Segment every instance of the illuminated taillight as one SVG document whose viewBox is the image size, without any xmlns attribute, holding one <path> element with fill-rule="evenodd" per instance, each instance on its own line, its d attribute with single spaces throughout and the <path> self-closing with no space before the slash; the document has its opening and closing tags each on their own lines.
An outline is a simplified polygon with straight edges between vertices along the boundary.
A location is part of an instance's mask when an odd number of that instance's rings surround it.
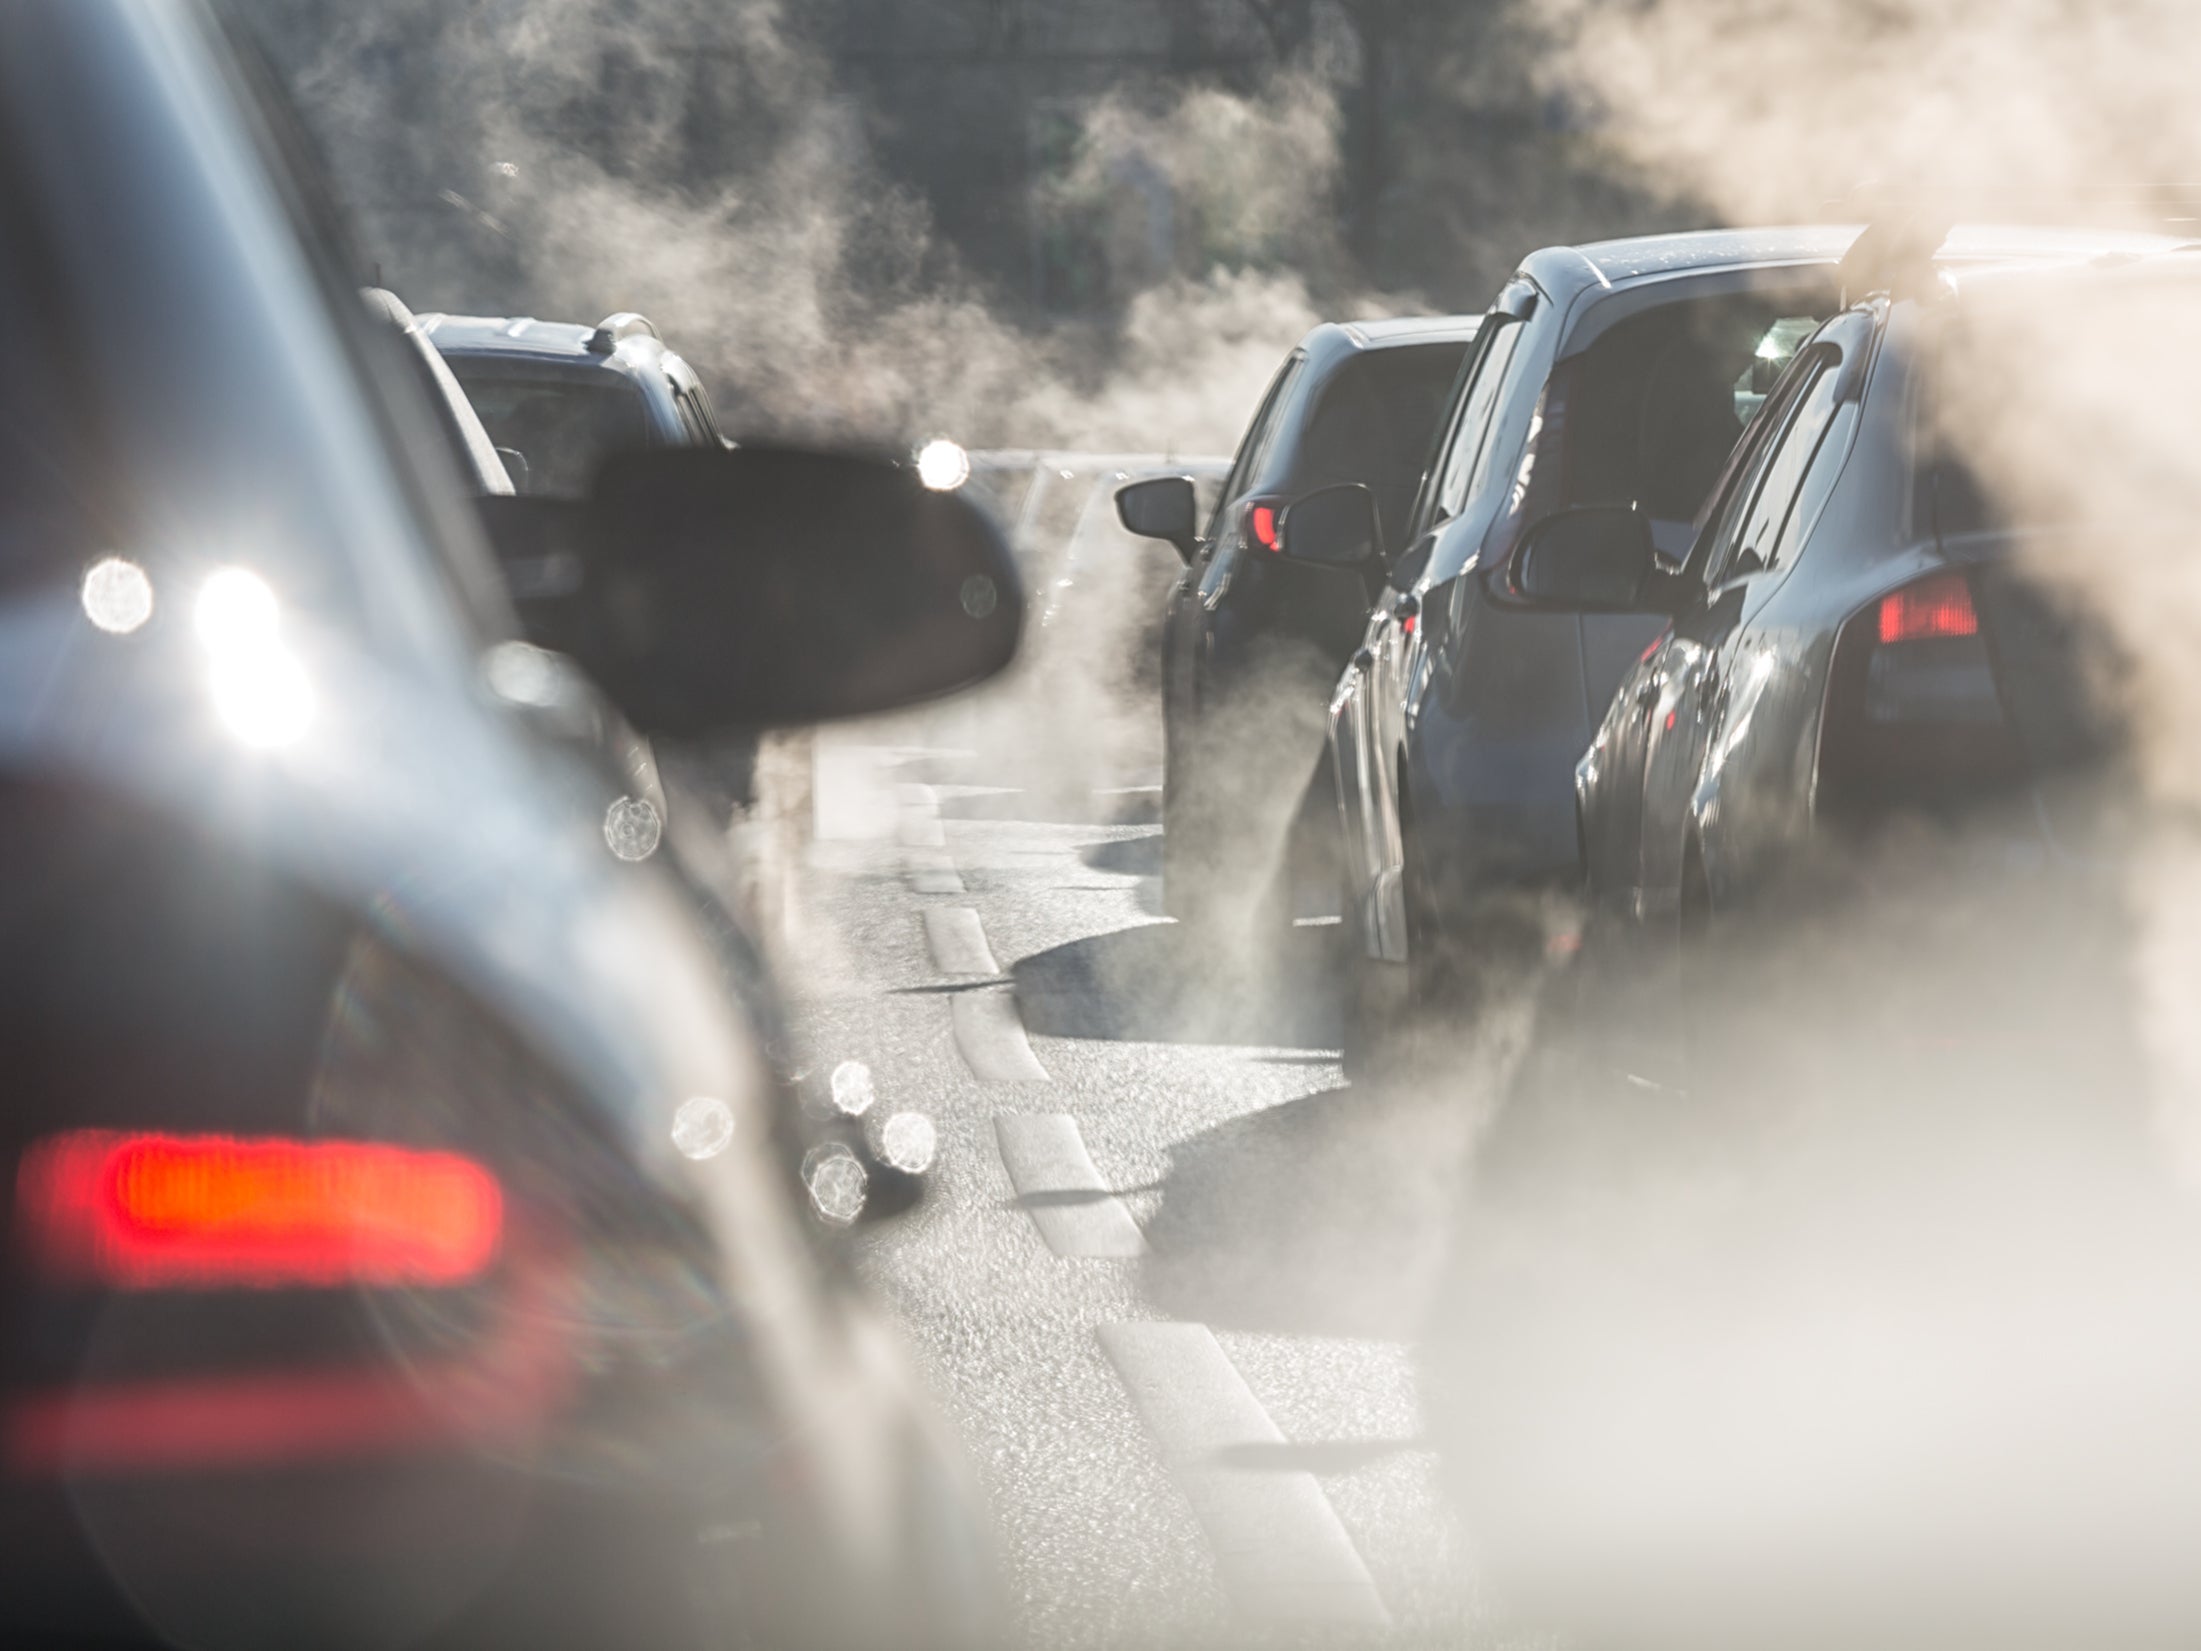
<svg viewBox="0 0 2201 1651">
<path fill-rule="evenodd" d="M 1996 668 L 1969 577 L 1946 569 L 1928 575 L 1869 604 L 1842 627 L 1835 647 L 1820 745 L 1819 806 L 1830 813 L 1871 813 L 1893 807 L 1960 807 L 2003 793 L 2024 772 L 2001 698 Z"/>
<path fill-rule="evenodd" d="M 1980 625 L 1968 582 L 1960 573 L 1936 575 L 1884 597 L 1878 607 L 1878 640 L 1882 645 L 1938 639 L 1978 636 Z"/>
<path fill-rule="evenodd" d="M 1254 503 L 1247 509 L 1247 534 L 1264 549 L 1275 553 L 1281 551 L 1281 537 L 1279 525 L 1280 513 L 1275 505 L 1264 503 Z"/>
<path fill-rule="evenodd" d="M 18 1175 L 17 1227 L 32 1262 L 48 1281 L 122 1289 L 452 1285 L 480 1275 L 498 1252 L 504 1205 L 497 1180 L 484 1167 L 460 1155 L 357 1142 L 144 1134 L 89 1130 L 49 1137 L 27 1152 Z"/>
</svg>

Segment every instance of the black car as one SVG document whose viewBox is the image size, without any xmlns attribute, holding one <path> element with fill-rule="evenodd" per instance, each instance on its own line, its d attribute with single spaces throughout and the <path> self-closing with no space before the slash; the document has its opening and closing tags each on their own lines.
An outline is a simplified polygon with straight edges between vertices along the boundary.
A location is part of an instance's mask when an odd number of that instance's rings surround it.
<svg viewBox="0 0 2201 1651">
<path fill-rule="evenodd" d="M 1130 484 L 1117 496 L 1121 520 L 1133 533 L 1174 541 L 1187 566 L 1169 598 L 1161 650 L 1164 724 L 1164 896 L 1168 912 L 1182 920 L 1239 919 L 1261 908 L 1290 919 L 1291 868 L 1309 839 L 1327 847 L 1331 790 L 1319 781 L 1322 697 L 1357 640 L 1389 554 L 1398 544 L 1430 444 L 1478 324 L 1470 318 L 1424 318 L 1317 327 L 1283 363 L 1248 428 L 1204 533 L 1198 531 L 1192 480 L 1167 476 Z M 1283 529 L 1289 510 L 1309 495 L 1340 486 L 1366 489 L 1377 526 L 1327 563 L 1300 556 Z"/>
<path fill-rule="evenodd" d="M 520 632 L 429 402 L 332 247 L 331 214 L 240 41 L 196 5 L 41 0 L 0 9 L 0 121 L 9 132 L 0 232 L 1 438 L 10 483 L 0 499 L 1 1046 L 8 1054 L 0 1327 L 0 1638 L 206 1645 L 962 1643 L 987 1631 L 979 1530 L 952 1464 L 833 1236 L 864 1204 L 861 1165 L 808 1134 L 770 1059 L 777 1012 L 754 950 L 697 902 L 694 870 L 602 759 L 592 709 L 608 697 L 651 732 L 858 710 L 986 676 L 1014 651 L 1020 603 L 1005 545 L 975 513 L 888 462 L 796 452 L 655 451 L 608 464 L 590 501 L 487 498 L 578 549 L 583 577 L 539 617 L 576 647 L 560 659 Z M 859 593 L 835 617 L 864 674 L 780 646 L 771 620 L 823 576 Z M 968 580 L 997 596 L 973 619 Z"/>
<path fill-rule="evenodd" d="M 586 492 L 597 464 L 609 452 L 652 445 L 720 446 L 725 441 L 707 393 L 691 365 L 667 347 L 651 321 L 637 314 L 622 311 L 593 326 L 520 317 L 484 317 L 425 312 L 416 319 L 421 333 L 444 356 L 499 448 L 520 455 L 520 492 L 572 498 Z"/>
</svg>

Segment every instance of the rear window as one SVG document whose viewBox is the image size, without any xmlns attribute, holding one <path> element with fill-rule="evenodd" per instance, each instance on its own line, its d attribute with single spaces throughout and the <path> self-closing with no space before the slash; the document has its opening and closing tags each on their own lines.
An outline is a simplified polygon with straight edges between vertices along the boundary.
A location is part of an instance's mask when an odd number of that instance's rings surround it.
<svg viewBox="0 0 2201 1651">
<path fill-rule="evenodd" d="M 1448 403 L 1467 345 L 1464 341 L 1364 353 L 1347 362 L 1322 390 L 1300 446 L 1297 483 L 1310 487 L 1396 475 L 1418 477 Z"/>
<path fill-rule="evenodd" d="M 513 477 L 522 492 L 559 497 L 585 496 L 603 459 L 611 452 L 650 444 L 651 428 L 641 390 L 622 376 L 608 371 L 550 374 L 477 358 L 454 356 L 449 361 L 497 448 L 516 450 L 525 461 L 525 479 Z"/>
</svg>

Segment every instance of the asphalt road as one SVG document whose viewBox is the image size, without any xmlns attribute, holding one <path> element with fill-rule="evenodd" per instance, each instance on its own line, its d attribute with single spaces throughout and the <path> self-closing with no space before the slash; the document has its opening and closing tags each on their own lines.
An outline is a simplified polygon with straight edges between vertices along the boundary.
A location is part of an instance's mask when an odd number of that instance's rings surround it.
<svg viewBox="0 0 2201 1651">
<path fill-rule="evenodd" d="M 1346 1087 L 1337 1064 L 1335 925 L 1306 920 L 1234 958 L 1200 954 L 1159 913 L 1158 738 L 1094 740 L 1020 719 L 1015 684 L 989 701 L 821 738 L 813 751 L 812 838 L 786 900 L 786 964 L 806 1059 L 825 1070 L 860 1061 L 885 1108 L 918 1107 L 937 1120 L 942 1146 L 932 1194 L 919 1210 L 862 1232 L 863 1268 L 903 1329 L 989 1494 L 1024 1643 L 1043 1647 L 1487 1644 L 1465 1546 L 1441 1500 L 1418 1397 L 1412 1345 L 1433 1286 L 1465 1146 L 1465 1109 L 1436 1086 L 1379 1093 Z M 1113 750 L 1112 765 L 1088 767 L 1087 746 Z"/>
</svg>

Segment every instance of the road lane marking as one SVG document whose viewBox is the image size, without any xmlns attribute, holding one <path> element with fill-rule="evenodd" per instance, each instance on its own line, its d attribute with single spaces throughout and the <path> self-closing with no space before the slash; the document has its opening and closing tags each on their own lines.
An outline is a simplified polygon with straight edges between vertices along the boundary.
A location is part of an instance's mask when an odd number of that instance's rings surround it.
<svg viewBox="0 0 2201 1651">
<path fill-rule="evenodd" d="M 1010 988 L 958 991 L 951 1000 L 954 1034 L 959 1049 L 973 1073 L 981 1080 L 992 1082 L 1049 1082 L 1049 1076 L 1032 1049 Z"/>
<path fill-rule="evenodd" d="M 961 894 L 968 892 L 951 855 L 943 851 L 913 849 L 905 851 L 904 859 L 909 883 L 914 892 L 928 895 Z"/>
<path fill-rule="evenodd" d="M 1036 1227 L 1055 1256 L 1079 1258 L 1131 1258 L 1145 1253 L 1144 1236 L 1127 1208 L 1107 1185 L 1088 1153 L 1075 1119 L 1065 1115 L 999 1114 L 995 1120 L 997 1142 L 1012 1183 Z"/>
<path fill-rule="evenodd" d="M 905 848 L 924 849 L 939 849 L 945 846 L 944 830 L 938 815 L 929 815 L 905 810 L 901 815 L 898 827 L 898 839 Z"/>
<path fill-rule="evenodd" d="M 932 786 L 906 783 L 898 786 L 899 808 L 897 839 L 905 849 L 940 849 L 945 847 L 944 830 L 941 821 L 937 795 Z"/>
<path fill-rule="evenodd" d="M 897 820 L 890 793 L 880 782 L 881 753 L 875 748 L 848 740 L 845 736 L 823 731 L 815 737 L 811 749 L 812 832 L 819 841 L 857 841 L 885 839 L 893 834 Z"/>
<path fill-rule="evenodd" d="M 928 947 L 939 970 L 946 975 L 994 977 L 1003 973 L 986 939 L 978 913 L 969 907 L 934 907 L 923 910 L 923 921 Z"/>
<path fill-rule="evenodd" d="M 1236 1465 L 1286 1441 L 1205 1324 L 1126 1322 L 1098 1326 L 1098 1336 L 1164 1462 L 1209 1537 L 1223 1586 L 1247 1617 L 1274 1624 L 1385 1627 L 1390 1619 L 1371 1575 L 1318 1481 L 1305 1470 Z"/>
</svg>

